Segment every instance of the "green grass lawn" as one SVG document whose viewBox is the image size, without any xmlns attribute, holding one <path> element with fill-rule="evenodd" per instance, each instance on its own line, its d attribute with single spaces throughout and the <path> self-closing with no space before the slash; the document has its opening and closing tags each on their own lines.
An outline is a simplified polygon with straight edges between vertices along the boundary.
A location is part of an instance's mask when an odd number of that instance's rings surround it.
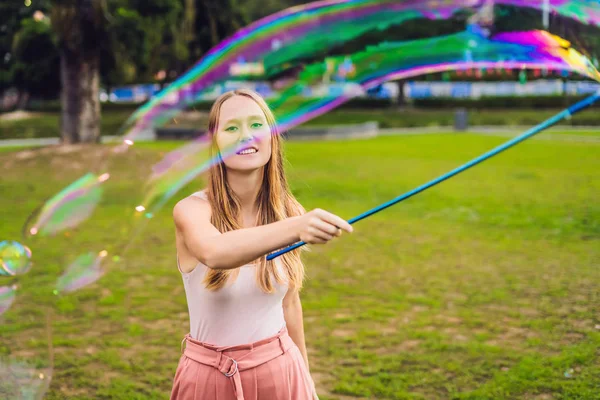
<svg viewBox="0 0 600 400">
<path fill-rule="evenodd" d="M 47 112 L 45 113 L 36 113 L 31 117 L 26 119 L 12 120 L 0 120 L 0 139 L 22 139 L 35 138 L 60 137 L 60 114 L 57 112 Z M 132 110 L 111 110 L 103 112 L 101 122 L 101 131 L 103 135 L 116 135 L 123 124 L 132 113 Z"/>
<path fill-rule="evenodd" d="M 304 255 L 308 278 L 302 295 L 307 343 L 312 372 L 322 399 L 597 399 L 600 392 L 600 214 L 599 143 L 531 140 L 417 196 L 356 224 L 355 231 L 325 246 L 315 246 Z M 178 146 L 174 143 L 151 143 L 134 146 L 130 154 L 114 161 L 104 201 L 91 220 L 62 236 L 25 241 L 32 248 L 35 264 L 30 273 L 21 277 L 18 298 L 0 322 L 0 354 L 46 366 L 49 352 L 47 322 L 51 326 L 54 368 L 48 399 L 167 399 L 180 352 L 180 341 L 189 326 L 182 280 L 175 266 L 174 235 L 170 214 L 175 198 L 151 220 L 124 255 L 121 249 L 132 229 L 131 209 L 139 199 L 140 183 L 161 154 Z M 287 143 L 288 171 L 294 193 L 307 209 L 322 207 L 348 219 L 424 183 L 507 140 L 502 138 L 466 134 L 450 135 L 393 136 L 357 141 Z M 40 150 L 0 153 L 2 222 L 0 239 L 19 239 L 23 222 L 40 201 L 83 174 L 87 165 L 102 156 L 98 148 L 85 147 L 76 152 Z M 105 249 L 122 257 L 108 264 L 109 272 L 95 283 L 69 295 L 57 297 L 52 294 L 54 281 L 77 254 Z M 200 181 L 178 194 L 178 199 L 203 185 Z"/>
</svg>

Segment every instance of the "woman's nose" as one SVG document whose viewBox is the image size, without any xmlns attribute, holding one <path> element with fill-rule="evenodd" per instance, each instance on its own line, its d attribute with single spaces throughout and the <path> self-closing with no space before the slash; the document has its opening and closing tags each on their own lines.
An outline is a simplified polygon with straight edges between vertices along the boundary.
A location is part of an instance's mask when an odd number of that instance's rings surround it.
<svg viewBox="0 0 600 400">
<path fill-rule="evenodd" d="M 248 142 L 253 140 L 253 136 L 249 130 L 245 128 L 242 128 L 241 131 L 240 137 L 240 141 L 244 142 Z"/>
</svg>

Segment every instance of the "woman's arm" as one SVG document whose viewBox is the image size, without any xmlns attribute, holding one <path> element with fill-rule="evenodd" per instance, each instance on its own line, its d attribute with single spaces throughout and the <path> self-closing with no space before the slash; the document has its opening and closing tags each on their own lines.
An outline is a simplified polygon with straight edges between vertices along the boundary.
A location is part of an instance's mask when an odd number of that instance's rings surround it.
<svg viewBox="0 0 600 400">
<path fill-rule="evenodd" d="M 340 228 L 352 233 L 352 226 L 341 218 L 323 210 L 317 209 L 298 217 L 292 217 L 276 222 L 251 228 L 240 229 L 222 233 L 210 222 L 211 210 L 209 203 L 205 200 L 194 197 L 188 197 L 178 202 L 173 211 L 173 216 L 177 230 L 183 239 L 186 250 L 195 258 L 207 266 L 214 269 L 233 269 L 251 262 L 266 254 L 301 240 L 307 243 L 325 243 L 341 234 Z"/>
<path fill-rule="evenodd" d="M 190 197 L 179 202 L 172 211 L 176 227 L 180 233 L 187 251 L 198 260 L 207 266 L 214 269 L 229 269 L 236 268 L 251 262 L 272 251 L 286 246 L 299 240 L 299 221 L 297 217 L 290 218 L 274 223 L 246 229 L 242 229 L 221 233 L 210 221 L 211 210 L 208 202 L 204 200 Z"/>
<path fill-rule="evenodd" d="M 308 371 L 310 370 L 305 342 L 303 322 L 303 314 L 302 307 L 298 291 L 290 288 L 283 300 L 283 304 L 284 316 L 289 334 L 291 338 L 300 350 Z"/>
</svg>

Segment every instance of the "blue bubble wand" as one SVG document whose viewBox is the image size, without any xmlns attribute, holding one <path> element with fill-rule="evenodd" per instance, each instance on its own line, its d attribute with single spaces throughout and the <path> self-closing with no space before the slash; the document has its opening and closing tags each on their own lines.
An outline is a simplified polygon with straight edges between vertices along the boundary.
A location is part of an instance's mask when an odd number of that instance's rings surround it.
<svg viewBox="0 0 600 400">
<path fill-rule="evenodd" d="M 580 111 L 585 109 L 593 104 L 600 99 L 600 90 L 594 94 L 564 110 L 520 135 L 493 149 L 455 169 L 435 179 L 391 200 L 359 215 L 347 221 L 350 225 L 413 196 L 462 172 L 482 162 L 552 126 L 563 119 L 568 119 L 573 115 Z M 307 244 L 302 241 L 268 255 L 266 260 L 271 260 L 279 256 Z"/>
</svg>

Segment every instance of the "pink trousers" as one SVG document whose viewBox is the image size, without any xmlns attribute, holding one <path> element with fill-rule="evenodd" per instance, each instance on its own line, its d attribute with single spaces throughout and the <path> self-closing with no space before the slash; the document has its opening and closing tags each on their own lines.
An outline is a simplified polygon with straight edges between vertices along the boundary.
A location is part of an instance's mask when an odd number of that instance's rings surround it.
<svg viewBox="0 0 600 400">
<path fill-rule="evenodd" d="M 187 334 L 184 340 L 186 345 L 178 365 L 171 394 L 170 400 L 312 400 L 314 384 L 307 369 L 299 349 L 289 336 L 286 326 L 278 334 L 263 340 L 249 344 L 225 347 L 219 347 L 194 340 Z"/>
</svg>

